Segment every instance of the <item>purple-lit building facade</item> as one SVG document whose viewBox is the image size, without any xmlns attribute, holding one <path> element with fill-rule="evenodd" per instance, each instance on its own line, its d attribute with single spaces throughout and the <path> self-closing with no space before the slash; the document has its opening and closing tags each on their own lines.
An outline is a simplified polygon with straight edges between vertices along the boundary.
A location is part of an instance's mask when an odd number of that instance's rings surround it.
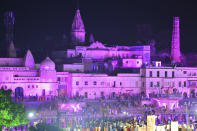
<svg viewBox="0 0 197 131">
<path fill-rule="evenodd" d="M 149 97 L 153 96 L 156 94 L 179 94 L 181 97 L 186 96 L 195 95 L 197 83 L 197 67 L 187 67 L 165 66 L 159 61 L 151 61 L 151 45 L 137 46 L 120 46 L 116 44 L 116 46 L 108 46 L 98 41 L 91 40 L 89 45 L 85 44 L 86 39 L 85 38 L 86 34 L 84 25 L 79 10 L 77 10 L 72 26 L 71 35 L 72 44 L 76 47 L 71 49 L 67 49 L 63 51 L 53 51 L 52 61 L 48 56 L 40 63 L 35 63 L 32 53 L 28 50 L 24 58 L 0 58 L 0 87 L 13 90 L 13 96 L 33 96 L 49 98 L 60 95 L 71 97 L 82 96 L 88 99 L 92 99 L 104 97 L 107 98 L 114 98 L 119 95 L 123 94 L 134 95 L 143 95 Z M 173 30 L 172 47 L 171 56 L 173 62 L 180 62 L 181 60 L 180 46 L 179 29 L 179 18 L 176 17 Z M 14 43 L 10 44 L 9 54 L 15 54 Z M 60 58 L 65 60 L 61 62 Z M 57 67 L 61 69 L 57 70 Z"/>
<path fill-rule="evenodd" d="M 57 88 L 58 90 L 57 73 L 55 69 L 55 65 L 53 61 L 48 58 L 48 57 L 44 60 L 38 65 L 34 63 L 34 59 L 30 51 L 28 50 L 24 58 L 0 58 L 0 72 L 1 74 L 0 79 L 1 83 L 1 88 L 7 89 L 11 89 L 13 92 L 13 96 L 21 97 L 36 96 L 45 96 L 49 97 L 58 95 Z"/>
</svg>

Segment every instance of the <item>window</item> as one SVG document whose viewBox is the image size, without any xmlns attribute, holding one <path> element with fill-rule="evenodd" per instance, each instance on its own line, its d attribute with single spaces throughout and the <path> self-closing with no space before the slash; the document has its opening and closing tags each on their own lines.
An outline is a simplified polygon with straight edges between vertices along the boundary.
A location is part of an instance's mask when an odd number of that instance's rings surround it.
<svg viewBox="0 0 197 131">
<path fill-rule="evenodd" d="M 179 87 L 181 87 L 181 81 L 179 81 Z"/>
<path fill-rule="evenodd" d="M 88 85 L 88 81 L 84 81 L 86 82 L 83 84 Z"/>
<path fill-rule="evenodd" d="M 137 61 L 137 64 L 139 64 L 139 61 Z"/>
<path fill-rule="evenodd" d="M 172 82 L 172 86 L 175 87 L 175 82 Z"/>
<path fill-rule="evenodd" d="M 138 81 L 136 81 L 136 87 L 138 87 Z"/>
<path fill-rule="evenodd" d="M 142 87 L 145 87 L 145 82 L 143 82 L 142 85 Z"/>
<path fill-rule="evenodd" d="M 174 70 L 173 72 L 172 70 L 172 78 L 174 78 L 175 74 Z"/>
<path fill-rule="evenodd" d="M 184 81 L 184 87 L 186 87 L 186 81 Z"/>
<path fill-rule="evenodd" d="M 113 87 L 116 87 L 116 82 L 114 80 L 113 85 Z"/>
<path fill-rule="evenodd" d="M 187 74 L 187 71 L 183 71 L 184 74 Z"/>
<path fill-rule="evenodd" d="M 160 77 L 160 73 L 161 72 L 157 71 L 157 77 Z"/>
<path fill-rule="evenodd" d="M 57 81 L 60 81 L 60 77 L 57 77 Z"/>
<path fill-rule="evenodd" d="M 95 81 L 94 80 L 93 85 L 97 85 L 97 82 Z"/>
<path fill-rule="evenodd" d="M 101 97 L 104 97 L 104 92 L 101 92 Z"/>
<path fill-rule="evenodd" d="M 32 85 L 32 88 L 34 88 L 34 85 Z"/>
<path fill-rule="evenodd" d="M 88 93 L 86 91 L 84 95 L 85 95 L 85 98 L 88 98 Z"/>
<path fill-rule="evenodd" d="M 152 71 L 150 71 L 149 74 L 150 77 L 152 77 Z"/>
<path fill-rule="evenodd" d="M 165 77 L 168 77 L 168 73 L 169 72 L 165 71 Z"/>
<path fill-rule="evenodd" d="M 76 81 L 76 85 L 79 85 L 79 81 Z"/>
<path fill-rule="evenodd" d="M 120 86 L 122 86 L 122 82 L 120 82 Z"/>
<path fill-rule="evenodd" d="M 28 88 L 30 88 L 30 85 L 28 85 Z"/>
<path fill-rule="evenodd" d="M 76 97 L 79 97 L 79 92 L 76 92 Z"/>
<path fill-rule="evenodd" d="M 153 87 L 153 82 L 150 82 L 150 87 Z"/>
<path fill-rule="evenodd" d="M 101 85 L 104 85 L 104 82 L 101 82 Z"/>
<path fill-rule="evenodd" d="M 160 87 L 160 82 L 158 80 L 157 85 L 157 87 Z"/>
<path fill-rule="evenodd" d="M 36 88 L 38 88 L 38 85 L 36 85 Z"/>
</svg>

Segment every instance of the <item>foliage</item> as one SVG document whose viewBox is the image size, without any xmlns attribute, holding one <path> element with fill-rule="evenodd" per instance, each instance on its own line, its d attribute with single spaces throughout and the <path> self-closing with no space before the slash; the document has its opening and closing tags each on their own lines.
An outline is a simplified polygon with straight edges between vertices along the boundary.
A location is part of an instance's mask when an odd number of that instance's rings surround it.
<svg viewBox="0 0 197 131">
<path fill-rule="evenodd" d="M 4 127 L 3 131 L 4 130 L 8 127 L 15 127 L 20 125 L 24 125 L 28 123 L 29 121 L 26 116 L 27 116 L 26 113 L 24 105 L 20 103 L 14 103 L 11 97 L 12 90 L 8 90 L 0 89 L 0 124 L 1 128 L 3 125 Z"/>
<path fill-rule="evenodd" d="M 30 126 L 29 130 L 32 131 L 61 131 L 61 129 L 60 129 L 56 126 L 49 124 L 43 123 L 39 123 L 34 127 L 35 126 Z"/>
</svg>

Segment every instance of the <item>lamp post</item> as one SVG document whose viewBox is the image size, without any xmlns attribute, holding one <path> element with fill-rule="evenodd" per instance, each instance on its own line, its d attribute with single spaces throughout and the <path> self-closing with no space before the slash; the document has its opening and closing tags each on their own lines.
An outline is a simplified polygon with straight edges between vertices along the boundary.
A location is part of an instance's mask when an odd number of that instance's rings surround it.
<svg viewBox="0 0 197 131">
<path fill-rule="evenodd" d="M 56 123 L 59 128 L 60 122 L 60 118 L 61 114 L 59 108 L 57 110 L 57 123 Z"/>
<path fill-rule="evenodd" d="M 35 111 L 30 111 L 27 115 L 27 116 L 30 121 L 30 122 L 27 126 L 28 129 L 32 124 L 31 121 L 32 123 L 32 119 L 33 121 L 36 117 Z M 34 125 L 33 124 L 33 126 L 34 126 Z"/>
<path fill-rule="evenodd" d="M 187 124 L 186 122 L 187 126 L 189 126 L 189 117 L 188 108 L 188 104 L 186 104 L 186 114 Z"/>
</svg>

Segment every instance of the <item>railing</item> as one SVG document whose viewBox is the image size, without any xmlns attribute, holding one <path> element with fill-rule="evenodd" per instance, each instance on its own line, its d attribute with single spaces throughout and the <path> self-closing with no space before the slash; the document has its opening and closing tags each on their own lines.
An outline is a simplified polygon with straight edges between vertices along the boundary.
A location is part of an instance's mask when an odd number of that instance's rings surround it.
<svg viewBox="0 0 197 131">
<path fill-rule="evenodd" d="M 14 77 L 14 79 L 13 77 L 14 81 L 40 81 L 40 77 Z"/>
<path fill-rule="evenodd" d="M 182 94 L 178 93 L 180 94 L 155 94 L 152 96 L 150 97 L 155 98 L 175 98 L 182 97 Z"/>
<path fill-rule="evenodd" d="M 10 70 L 17 71 L 24 71 L 29 70 L 29 67 L 0 67 L 0 70 L 9 70 L 12 71 Z"/>
</svg>

